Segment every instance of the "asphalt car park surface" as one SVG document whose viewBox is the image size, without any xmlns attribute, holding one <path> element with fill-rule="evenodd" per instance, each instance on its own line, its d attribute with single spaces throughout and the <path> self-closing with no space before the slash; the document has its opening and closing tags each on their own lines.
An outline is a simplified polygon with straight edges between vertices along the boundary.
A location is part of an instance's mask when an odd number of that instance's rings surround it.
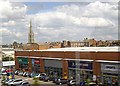
<svg viewBox="0 0 120 86">
<path fill-rule="evenodd" d="M 0 79 L 0 86 L 2 85 L 1 80 L 3 79 Z"/>
<path fill-rule="evenodd" d="M 38 80 L 40 84 L 40 86 L 60 86 L 58 85 L 57 85 L 51 81 L 46 82 L 39 80 Z M 23 79 L 25 81 L 30 82 L 28 83 L 33 84 L 34 81 L 33 78 L 30 78 L 21 76 L 15 75 L 15 78 L 18 79 Z M 67 86 L 67 84 L 61 84 L 63 85 L 59 85 L 62 86 Z"/>
</svg>

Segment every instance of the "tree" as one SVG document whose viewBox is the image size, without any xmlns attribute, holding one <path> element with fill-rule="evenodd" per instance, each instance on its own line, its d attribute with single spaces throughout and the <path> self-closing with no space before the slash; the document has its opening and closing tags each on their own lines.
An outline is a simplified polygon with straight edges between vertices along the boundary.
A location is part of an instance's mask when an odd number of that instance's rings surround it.
<svg viewBox="0 0 120 86">
<path fill-rule="evenodd" d="M 9 56 L 5 57 L 2 57 L 2 61 L 14 61 L 14 58 L 12 57 L 7 57 Z"/>
<path fill-rule="evenodd" d="M 6 80 L 5 75 L 2 75 L 2 81 L 5 81 Z M 4 84 L 3 82 L 1 86 L 5 86 L 5 82 Z"/>
<path fill-rule="evenodd" d="M 33 85 L 34 86 L 40 86 L 40 81 L 39 83 L 38 78 L 34 77 L 33 80 L 34 80 Z"/>
</svg>

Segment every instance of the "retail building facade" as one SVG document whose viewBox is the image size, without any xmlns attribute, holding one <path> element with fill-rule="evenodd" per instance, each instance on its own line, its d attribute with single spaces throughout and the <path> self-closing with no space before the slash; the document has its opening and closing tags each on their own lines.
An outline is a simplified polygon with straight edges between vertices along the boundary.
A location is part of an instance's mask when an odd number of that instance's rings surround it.
<svg viewBox="0 0 120 86">
<path fill-rule="evenodd" d="M 120 67 L 119 66 L 120 53 L 118 49 L 118 47 L 80 47 L 74 48 L 70 47 L 72 48 L 58 48 L 43 50 L 38 50 L 34 51 L 30 50 L 19 51 L 15 51 L 15 69 L 25 71 L 39 73 L 44 72 L 51 76 L 63 77 L 67 76 L 68 78 L 75 77 L 79 76 L 79 78 L 83 79 L 83 80 L 87 78 L 93 78 L 93 74 L 96 78 L 101 78 L 103 83 L 106 79 L 118 79 L 119 71 Z"/>
</svg>

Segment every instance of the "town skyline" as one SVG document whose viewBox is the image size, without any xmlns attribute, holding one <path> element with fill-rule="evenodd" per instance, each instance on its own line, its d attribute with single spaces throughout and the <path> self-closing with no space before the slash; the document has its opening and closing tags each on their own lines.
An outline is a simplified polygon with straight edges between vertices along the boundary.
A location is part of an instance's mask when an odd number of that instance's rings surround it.
<svg viewBox="0 0 120 86">
<path fill-rule="evenodd" d="M 4 7 L 2 4 L 2 11 L 1 9 L 2 14 L 0 14 L 2 17 L 2 29 L 0 29 L 0 32 L 2 32 L 2 44 L 7 44 L 11 43 L 15 41 L 25 43 L 27 43 L 28 37 L 29 28 L 29 24 L 30 18 L 32 21 L 32 30 L 34 31 L 35 41 L 36 43 L 43 42 L 50 42 L 67 40 L 71 41 L 82 40 L 87 37 L 88 38 L 92 39 L 93 38 L 99 40 L 119 40 L 118 37 L 119 32 L 118 31 L 118 6 L 116 3 L 110 2 L 112 3 L 105 2 L 105 3 L 98 1 L 86 3 L 76 2 L 78 3 L 72 2 L 20 2 L 22 3 L 16 2 L 11 2 L 7 0 L 8 1 L 2 1 L 2 3 L 6 5 Z M 6 10 L 3 9 L 8 9 L 6 13 Z M 96 10 L 94 9 L 99 8 Z M 110 15 L 105 15 L 108 14 Z"/>
</svg>

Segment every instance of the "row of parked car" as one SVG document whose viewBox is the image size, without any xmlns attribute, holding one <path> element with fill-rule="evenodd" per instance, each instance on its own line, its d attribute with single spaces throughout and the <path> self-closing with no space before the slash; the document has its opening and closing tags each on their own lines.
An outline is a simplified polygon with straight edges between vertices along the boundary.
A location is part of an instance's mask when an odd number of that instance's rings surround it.
<svg viewBox="0 0 120 86">
<path fill-rule="evenodd" d="M 25 81 L 21 79 L 5 79 L 7 80 L 2 80 L 1 83 L 7 86 L 30 86 L 29 82 Z"/>
<path fill-rule="evenodd" d="M 84 82 L 78 81 L 75 79 L 70 79 L 68 80 L 63 78 L 51 77 L 47 76 L 47 74 L 45 73 L 40 73 L 38 74 L 34 73 L 24 72 L 16 70 L 14 73 L 15 75 L 19 75 L 25 77 L 33 78 L 34 77 L 38 78 L 40 80 L 47 81 L 51 81 L 56 84 L 60 85 L 63 84 L 67 84 L 69 86 L 87 86 L 87 83 L 83 81 Z M 93 83 L 93 82 L 88 85 L 90 86 L 96 86 L 96 83 Z"/>
<path fill-rule="evenodd" d="M 47 76 L 46 73 L 36 73 L 38 74 L 34 73 L 24 72 L 16 70 L 14 73 L 15 75 L 19 75 L 20 76 L 32 78 L 35 77 L 41 80 L 48 81 L 50 81 L 50 77 Z"/>
</svg>

